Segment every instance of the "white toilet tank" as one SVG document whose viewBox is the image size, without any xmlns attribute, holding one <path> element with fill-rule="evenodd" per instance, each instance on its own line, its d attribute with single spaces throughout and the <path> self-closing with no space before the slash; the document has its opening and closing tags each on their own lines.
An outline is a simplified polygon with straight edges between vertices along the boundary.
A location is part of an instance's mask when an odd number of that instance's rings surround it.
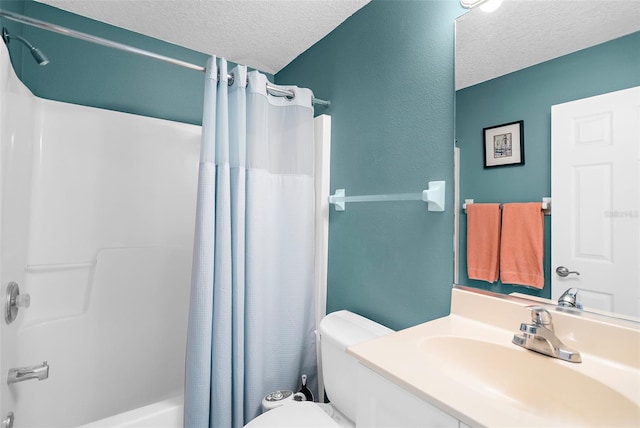
<svg viewBox="0 0 640 428">
<path fill-rule="evenodd" d="M 336 409 L 352 421 L 356 420 L 356 396 L 355 392 L 357 385 L 357 361 L 346 352 L 347 347 L 391 333 L 392 330 L 375 322 L 346 310 L 343 310 L 326 315 L 320 323 L 319 327 L 323 377 L 328 398 Z"/>
</svg>

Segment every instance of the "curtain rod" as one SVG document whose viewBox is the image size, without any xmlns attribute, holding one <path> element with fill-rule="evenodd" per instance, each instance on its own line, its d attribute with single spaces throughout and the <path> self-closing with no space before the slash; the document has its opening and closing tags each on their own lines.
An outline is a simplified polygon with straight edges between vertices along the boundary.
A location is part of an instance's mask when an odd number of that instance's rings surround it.
<svg viewBox="0 0 640 428">
<path fill-rule="evenodd" d="M 0 9 L 0 17 L 4 17 L 10 20 L 18 22 L 60 34 L 86 41 L 92 43 L 143 56 L 189 69 L 202 72 L 207 71 L 205 67 L 152 52 L 114 41 L 85 33 L 15 13 Z M 293 91 L 282 89 L 267 83 L 267 90 L 271 95 L 278 96 L 295 97 Z M 313 105 L 329 106 L 330 102 L 326 100 L 318 99 L 313 96 L 312 101 Z"/>
</svg>

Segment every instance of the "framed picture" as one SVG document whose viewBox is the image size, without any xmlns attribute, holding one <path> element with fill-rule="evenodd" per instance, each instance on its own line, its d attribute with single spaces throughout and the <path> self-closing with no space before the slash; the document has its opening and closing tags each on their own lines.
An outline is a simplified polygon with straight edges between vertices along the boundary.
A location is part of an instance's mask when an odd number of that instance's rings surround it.
<svg viewBox="0 0 640 428">
<path fill-rule="evenodd" d="M 525 161 L 524 156 L 524 137 L 523 120 L 486 128 L 483 129 L 484 143 L 484 168 L 513 165 L 524 165 Z"/>
</svg>

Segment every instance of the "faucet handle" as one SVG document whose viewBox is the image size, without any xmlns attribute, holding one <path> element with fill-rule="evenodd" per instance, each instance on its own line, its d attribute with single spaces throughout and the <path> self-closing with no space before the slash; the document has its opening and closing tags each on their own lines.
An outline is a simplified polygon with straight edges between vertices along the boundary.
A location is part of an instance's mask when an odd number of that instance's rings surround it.
<svg viewBox="0 0 640 428">
<path fill-rule="evenodd" d="M 30 306 L 30 298 L 29 294 L 20 294 L 20 290 L 19 286 L 16 282 L 12 281 L 7 285 L 6 293 L 5 312 L 5 320 L 7 324 L 11 324 L 16 318 L 20 307 L 27 308 Z"/>
<path fill-rule="evenodd" d="M 553 330 L 552 323 L 552 319 L 551 315 L 548 310 L 543 307 L 539 306 L 531 306 L 527 308 L 531 310 L 532 323 L 537 326 L 543 326 Z"/>
<path fill-rule="evenodd" d="M 18 307 L 29 308 L 30 306 L 30 295 L 28 294 L 23 294 L 16 295 L 15 304 Z"/>
<path fill-rule="evenodd" d="M 580 302 L 579 295 L 579 289 L 573 287 L 566 290 L 561 296 L 558 300 L 558 306 L 565 307 L 581 309 L 584 308 Z"/>
</svg>

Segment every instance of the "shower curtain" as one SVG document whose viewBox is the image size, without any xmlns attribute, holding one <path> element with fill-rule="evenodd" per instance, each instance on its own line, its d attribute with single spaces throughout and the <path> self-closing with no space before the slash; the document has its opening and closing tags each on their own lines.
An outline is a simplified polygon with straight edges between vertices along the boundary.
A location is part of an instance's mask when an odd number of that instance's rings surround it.
<svg viewBox="0 0 640 428">
<path fill-rule="evenodd" d="M 246 66 L 237 66 L 231 72 L 233 82 L 228 82 L 226 60 L 211 58 L 207 65 L 196 225 L 190 304 L 186 365 L 184 427 L 240 427 L 259 414 L 263 396 L 274 389 L 297 389 L 300 373 L 306 373 L 314 382 L 316 375 L 313 287 L 314 228 L 314 166 L 312 94 L 310 90 L 288 87 L 296 92 L 293 99 L 268 95 L 266 91 L 267 77 L 255 71 L 247 73 Z"/>
</svg>

